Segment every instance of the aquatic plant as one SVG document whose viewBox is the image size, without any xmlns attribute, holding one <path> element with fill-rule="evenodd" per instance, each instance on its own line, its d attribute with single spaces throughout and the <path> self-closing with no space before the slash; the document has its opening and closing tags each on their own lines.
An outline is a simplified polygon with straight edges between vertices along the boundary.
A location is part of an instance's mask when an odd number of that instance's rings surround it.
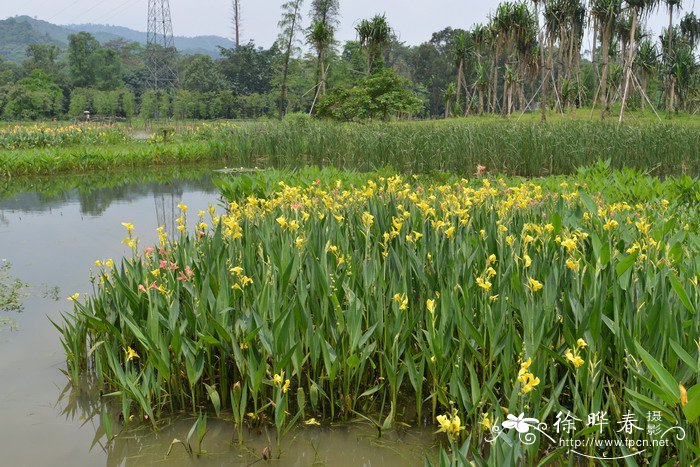
<svg viewBox="0 0 700 467">
<path fill-rule="evenodd" d="M 436 424 L 465 458 L 501 465 L 541 458 L 562 459 L 571 455 L 542 439 L 531 444 L 487 445 L 495 422 L 524 412 L 540 421 L 566 410 L 583 420 L 592 412 L 605 411 L 618 420 L 626 412 L 660 412 L 662 427 L 680 425 L 688 436 L 662 452 L 643 454 L 644 459 L 677 459 L 684 465 L 694 458 L 700 433 L 700 391 L 698 372 L 700 245 L 697 204 L 689 202 L 685 191 L 664 185 L 674 197 L 632 202 L 613 198 L 614 188 L 599 195 L 574 177 L 539 182 L 489 178 L 433 183 L 422 177 L 375 177 L 354 185 L 341 179 L 295 186 L 281 181 L 263 197 L 236 191 L 221 214 L 214 207 L 194 214 L 182 203 L 177 233 L 159 229 L 159 244 L 144 249 L 136 237 L 138 227 L 125 222 L 125 240 L 134 254 L 117 265 L 98 261 L 95 294 L 75 300 L 73 312 L 57 325 L 66 352 L 69 378 L 76 382 L 87 371 L 104 387 L 105 398 L 119 400 L 125 424 L 132 413 L 152 420 L 179 410 L 231 412 L 242 437 L 244 425 L 274 424 L 280 432 L 309 417 L 323 421 L 364 417 L 380 420 L 381 430 L 403 422 Z M 607 180 L 594 180 L 601 186 L 613 186 L 611 179 L 625 176 L 613 171 Z M 615 437 L 616 426 L 607 426 L 597 436 Z"/>
<path fill-rule="evenodd" d="M 641 124 L 620 126 L 598 122 L 563 121 L 546 125 L 530 122 L 487 120 L 354 124 L 338 124 L 320 121 L 251 122 L 238 124 L 197 126 L 181 130 L 164 142 L 158 138 L 152 141 L 132 141 L 116 144 L 84 144 L 68 147 L 45 147 L 0 152 L 0 177 L 11 177 L 127 167 L 161 166 L 193 162 L 212 161 L 231 166 L 293 168 L 311 164 L 364 171 L 390 166 L 403 173 L 449 172 L 461 176 L 471 175 L 474 167 L 483 164 L 503 174 L 525 176 L 567 175 L 575 173 L 578 167 L 591 165 L 600 160 L 609 160 L 612 168 L 635 168 L 657 176 L 676 175 L 698 176 L 700 172 L 700 132 L 694 123 Z"/>
</svg>

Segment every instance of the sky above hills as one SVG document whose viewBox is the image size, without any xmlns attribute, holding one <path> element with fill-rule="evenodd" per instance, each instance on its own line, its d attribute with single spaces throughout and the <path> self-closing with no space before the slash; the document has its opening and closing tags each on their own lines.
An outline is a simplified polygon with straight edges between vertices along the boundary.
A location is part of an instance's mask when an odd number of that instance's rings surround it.
<svg viewBox="0 0 700 467">
<path fill-rule="evenodd" d="M 432 33 L 448 26 L 466 28 L 487 20 L 488 16 L 497 6 L 499 0 L 431 0 L 427 1 L 403 0 L 341 0 L 342 23 L 338 35 L 341 41 L 355 38 L 354 26 L 359 19 L 369 17 L 377 13 L 385 13 L 402 41 L 413 46 L 429 39 Z M 0 0 L 0 19 L 17 15 L 26 15 L 58 24 L 78 24 L 89 23 L 117 25 L 143 31 L 146 27 L 147 0 Z M 232 36 L 232 13 L 231 0 L 170 0 L 175 35 L 191 36 L 206 35 Z M 242 0 L 243 29 L 242 41 L 254 40 L 258 45 L 267 47 L 272 44 L 278 33 L 277 23 L 280 17 L 282 0 Z M 668 22 L 667 10 L 662 8 L 648 18 L 648 25 L 657 35 Z M 681 15 L 688 11 L 694 11 L 700 17 L 700 1 L 685 0 Z M 304 23 L 308 24 L 307 14 L 311 1 L 305 0 L 304 5 Z M 587 43 L 583 49 L 591 48 Z"/>
</svg>

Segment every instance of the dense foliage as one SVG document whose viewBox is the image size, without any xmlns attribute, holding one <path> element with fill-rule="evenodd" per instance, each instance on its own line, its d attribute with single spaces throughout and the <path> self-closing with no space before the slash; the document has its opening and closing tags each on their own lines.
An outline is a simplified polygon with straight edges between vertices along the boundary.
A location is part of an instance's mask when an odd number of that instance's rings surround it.
<svg viewBox="0 0 700 467">
<path fill-rule="evenodd" d="M 546 453 L 563 463 L 576 457 L 543 438 L 532 444 L 520 443 L 515 435 L 488 449 L 489 430 L 507 415 L 524 413 L 543 421 L 564 410 L 585 421 L 587 414 L 603 410 L 618 421 L 628 411 L 640 417 L 657 410 L 662 430 L 678 424 L 688 433 L 666 449 L 639 453 L 638 461 L 675 459 L 686 465 L 697 455 L 695 446 L 700 435 L 700 389 L 697 378 L 700 247 L 697 205 L 678 198 L 672 182 L 648 181 L 660 191 L 634 203 L 612 187 L 619 174 L 591 169 L 577 176 L 535 182 L 486 178 L 437 183 L 423 177 L 338 176 L 333 172 L 316 172 L 317 180 L 298 186 L 281 182 L 264 198 L 223 187 L 231 197 L 224 213 L 211 209 L 193 215 L 183 203 L 176 233 L 159 228 L 159 244 L 145 247 L 138 242 L 135 226 L 125 222 L 125 242 L 134 254 L 120 263 L 103 259 L 96 261 L 96 293 L 84 299 L 74 295 L 75 311 L 60 325 L 72 380 L 89 370 L 104 391 L 117 400 L 123 423 L 182 410 L 232 413 L 241 441 L 245 427 L 271 422 L 281 437 L 296 423 L 367 417 L 384 430 L 401 422 L 418 423 L 424 414 L 440 426 L 464 456 L 498 465 L 535 461 Z M 613 423 L 587 436 L 615 439 L 621 436 Z M 117 426 L 107 411 L 102 414 L 108 437 Z M 598 194 L 587 181 L 605 189 Z"/>
<path fill-rule="evenodd" d="M 474 113 L 504 114 L 541 109 L 560 112 L 595 105 L 604 118 L 617 109 L 650 108 L 696 113 L 700 99 L 700 68 L 697 55 L 700 21 L 693 13 L 675 16 L 683 1 L 668 1 L 670 28 L 650 32 L 644 21 L 656 2 L 557 0 L 500 3 L 485 24 L 475 25 L 471 30 L 449 28 L 433 33 L 431 39 L 415 47 L 402 44 L 384 15 L 357 21 L 357 39 L 340 45 L 335 37 L 339 21 L 337 0 L 312 1 L 307 25 L 299 1 L 285 2 L 280 23 L 280 38 L 272 47 L 263 50 L 252 42 L 221 50 L 218 59 L 205 55 L 180 55 L 172 59 L 179 74 L 180 90 L 164 90 L 155 108 L 152 95 L 147 92 L 146 49 L 139 43 L 116 39 L 102 44 L 86 31 L 71 35 L 66 51 L 49 39 L 28 45 L 23 64 L 0 61 L 0 115 L 7 119 L 78 117 L 80 108 L 102 116 L 129 118 L 139 114 L 146 118 L 253 118 L 327 109 L 324 115 L 341 120 L 387 116 L 364 91 L 372 76 L 390 68 L 403 79 L 402 93 L 392 100 L 390 116 L 450 117 Z M 38 69 L 47 76 L 38 87 L 20 81 Z M 117 92 L 127 104 L 114 104 L 114 95 L 86 100 L 86 87 L 94 95 Z M 586 30 L 595 39 L 589 60 L 583 49 Z M 6 34 L 22 34 L 19 21 Z M 48 93 L 53 98 L 51 107 L 40 104 Z M 345 99 L 353 101 L 348 106 L 338 105 Z"/>
<path fill-rule="evenodd" d="M 307 164 L 330 165 L 368 171 L 388 165 L 410 173 L 446 171 L 461 175 L 470 175 L 479 163 L 505 174 L 527 176 L 571 174 L 579 167 L 607 159 L 614 168 L 634 168 L 659 175 L 700 175 L 700 133 L 697 122 L 645 123 L 620 126 L 605 122 L 560 121 L 545 125 L 530 121 L 515 122 L 496 118 L 490 119 L 478 118 L 432 122 L 407 122 L 359 124 L 320 121 L 303 114 L 290 114 L 282 121 L 198 123 L 179 127 L 156 126 L 148 140 L 134 139 L 131 131 L 117 124 L 10 126 L 0 129 L 0 177 L 47 174 L 66 172 L 209 161 L 235 166 L 297 167 Z M 636 180 L 630 179 L 630 190 L 639 184 Z"/>
</svg>

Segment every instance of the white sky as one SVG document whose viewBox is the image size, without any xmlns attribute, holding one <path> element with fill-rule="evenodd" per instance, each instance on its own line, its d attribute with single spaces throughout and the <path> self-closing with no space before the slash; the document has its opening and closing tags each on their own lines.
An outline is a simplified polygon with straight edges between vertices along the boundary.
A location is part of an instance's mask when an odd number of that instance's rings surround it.
<svg viewBox="0 0 700 467">
<path fill-rule="evenodd" d="M 338 35 L 341 41 L 355 38 L 354 26 L 359 19 L 370 17 L 378 13 L 386 13 L 391 25 L 406 44 L 414 45 L 429 40 L 432 33 L 448 26 L 455 28 L 470 28 L 474 23 L 486 22 L 488 16 L 497 6 L 499 0 L 430 0 L 426 1 L 406 0 L 341 0 L 341 25 Z M 0 0 L 0 19 L 17 15 L 26 15 L 59 24 L 94 23 L 119 25 L 142 31 L 146 29 L 147 0 Z M 187 36 L 208 35 L 232 36 L 231 17 L 231 0 L 170 0 L 175 35 Z M 242 40 L 246 42 L 252 38 L 258 45 L 268 47 L 275 39 L 283 0 L 242 0 L 243 29 Z M 662 9 L 649 18 L 649 25 L 657 35 L 668 22 L 666 9 Z M 693 10 L 700 17 L 700 0 L 684 0 L 682 13 Z M 308 24 L 308 10 L 312 0 L 304 0 L 304 21 Z"/>
</svg>

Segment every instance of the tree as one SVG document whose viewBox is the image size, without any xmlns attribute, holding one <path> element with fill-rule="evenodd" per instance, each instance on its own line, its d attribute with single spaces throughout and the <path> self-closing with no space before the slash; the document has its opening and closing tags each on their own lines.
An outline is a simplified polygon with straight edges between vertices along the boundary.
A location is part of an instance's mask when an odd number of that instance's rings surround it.
<svg viewBox="0 0 700 467">
<path fill-rule="evenodd" d="M 227 86 L 237 94 L 244 95 L 255 93 L 260 94 L 269 93 L 272 89 L 272 82 L 275 71 L 274 66 L 278 59 L 280 53 L 276 47 L 266 50 L 258 47 L 251 41 L 236 48 L 228 49 L 220 48 L 222 58 L 217 63 L 218 70 L 223 75 Z"/>
<path fill-rule="evenodd" d="M 333 45 L 335 41 L 335 30 L 338 24 L 339 8 L 339 0 L 312 0 L 311 16 L 312 22 L 307 32 L 307 41 L 316 51 L 317 62 L 316 75 L 316 95 L 313 102 L 315 102 L 319 95 L 325 95 L 327 87 L 327 57 L 329 50 Z"/>
<path fill-rule="evenodd" d="M 94 84 L 99 90 L 106 91 L 111 91 L 123 86 L 122 71 L 121 61 L 117 52 L 111 49 L 105 48 L 101 48 L 95 52 L 92 60 L 94 69 L 95 82 Z"/>
<path fill-rule="evenodd" d="M 376 63 L 383 53 L 384 49 L 388 46 L 391 36 L 391 29 L 386 19 L 386 15 L 376 15 L 370 20 L 363 19 L 356 27 L 356 31 L 358 35 L 359 41 L 367 56 L 367 69 L 366 74 L 369 76 L 376 67 Z"/>
<path fill-rule="evenodd" d="M 278 44 L 282 47 L 283 60 L 282 65 L 282 72 L 281 93 L 279 101 L 279 113 L 281 118 L 286 114 L 288 103 L 288 84 L 290 61 L 296 47 L 296 36 L 301 27 L 301 8 L 304 0 L 290 0 L 282 4 L 283 15 L 278 25 L 281 29 L 281 33 L 278 40 Z"/>
<path fill-rule="evenodd" d="M 460 109 L 460 100 L 462 95 L 466 93 L 467 96 L 469 96 L 468 88 L 465 76 L 465 64 L 467 60 L 469 60 L 472 50 L 471 35 L 464 31 L 460 31 L 454 36 L 453 49 L 453 57 L 457 70 L 456 88 L 454 89 L 455 95 L 456 107 Z M 467 102 L 466 106 L 465 115 L 469 112 L 471 102 Z"/>
<path fill-rule="evenodd" d="M 697 47 L 700 42 L 700 19 L 692 12 L 688 12 L 682 19 L 680 23 L 680 29 L 682 37 L 690 47 L 692 51 Z"/>
<path fill-rule="evenodd" d="M 61 50 L 57 45 L 51 44 L 35 44 L 30 44 L 26 51 L 27 59 L 21 64 L 28 74 L 33 70 L 37 69 L 42 71 L 49 76 L 56 80 L 60 79 L 61 71 L 61 65 L 58 60 Z"/>
<path fill-rule="evenodd" d="M 444 92 L 450 83 L 454 88 L 455 73 L 449 43 L 451 36 L 447 37 L 444 32 L 452 29 L 448 28 L 432 35 L 431 40 L 411 49 L 410 53 L 409 62 L 413 82 L 425 88 L 428 98 L 427 108 L 428 114 L 434 116 L 445 115 L 446 110 Z"/>
<path fill-rule="evenodd" d="M 622 103 L 619 121 L 621 124 L 624 120 L 624 114 L 629 94 L 629 88 L 631 75 L 637 49 L 635 41 L 636 39 L 637 25 L 640 15 L 644 15 L 657 5 L 660 0 L 625 0 L 630 9 L 631 21 L 631 29 L 629 37 L 628 50 L 627 58 L 625 62 L 624 71 L 624 86 L 622 99 Z"/>
<path fill-rule="evenodd" d="M 488 74 L 483 59 L 490 42 L 490 29 L 478 23 L 472 30 L 472 41 L 474 45 L 474 52 L 476 59 L 476 76 L 474 85 L 479 94 L 478 100 L 479 102 L 479 114 L 483 114 L 485 109 L 484 104 L 484 96 L 488 89 Z"/>
<path fill-rule="evenodd" d="M 673 31 L 673 18 L 674 10 L 679 11 L 682 5 L 683 0 L 664 0 L 668 8 L 669 20 L 668 31 Z M 668 101 L 670 97 L 671 87 L 672 87 L 671 80 L 671 74 L 667 73 L 665 77 L 665 83 L 666 105 L 668 109 Z M 667 40 L 667 49 L 670 53 L 673 49 L 673 34 L 669 34 Z"/>
<path fill-rule="evenodd" d="M 187 57 L 183 62 L 182 86 L 185 90 L 203 93 L 219 91 L 224 88 L 224 78 L 211 57 L 207 55 L 198 54 Z"/>
<path fill-rule="evenodd" d="M 68 109 L 68 114 L 70 117 L 77 118 L 82 117 L 85 111 L 95 113 L 94 104 L 95 89 L 86 88 L 75 88 L 71 90 L 70 97 L 70 101 Z"/>
<path fill-rule="evenodd" d="M 4 117 L 9 119 L 32 120 L 56 117 L 63 112 L 63 92 L 53 79 L 41 70 L 33 70 L 29 75 L 10 86 L 4 99 L 3 113 Z"/>
<path fill-rule="evenodd" d="M 160 119 L 172 116 L 172 91 L 156 90 L 148 90 L 143 93 L 141 103 L 140 114 L 141 118 L 148 119 Z"/>
<path fill-rule="evenodd" d="M 658 68 L 658 59 L 659 55 L 655 45 L 650 39 L 645 39 L 640 44 L 635 64 L 640 73 L 642 98 L 641 101 L 641 109 L 645 111 L 646 105 L 648 81 L 650 77 L 654 75 Z"/>
<path fill-rule="evenodd" d="M 601 75 L 599 87 L 601 109 L 601 117 L 603 120 L 609 111 L 608 91 L 607 86 L 608 73 L 610 54 L 610 48 L 613 35 L 614 27 L 617 21 L 621 8 L 621 0 L 594 0 L 591 9 L 591 13 L 596 19 L 601 29 L 601 48 L 602 62 Z"/>
<path fill-rule="evenodd" d="M 96 53 L 101 47 L 99 43 L 91 34 L 84 32 L 80 32 L 69 36 L 69 44 L 68 61 L 71 80 L 74 87 L 93 87 L 96 83 Z"/>
<path fill-rule="evenodd" d="M 351 88 L 339 87 L 328 93 L 326 97 L 321 100 L 318 111 L 318 116 L 344 121 L 360 121 L 370 119 L 381 119 L 386 121 L 395 116 L 409 116 L 415 114 L 422 108 L 423 104 L 409 88 L 409 81 L 399 76 L 392 70 L 387 68 L 366 77 L 356 86 Z"/>
</svg>

